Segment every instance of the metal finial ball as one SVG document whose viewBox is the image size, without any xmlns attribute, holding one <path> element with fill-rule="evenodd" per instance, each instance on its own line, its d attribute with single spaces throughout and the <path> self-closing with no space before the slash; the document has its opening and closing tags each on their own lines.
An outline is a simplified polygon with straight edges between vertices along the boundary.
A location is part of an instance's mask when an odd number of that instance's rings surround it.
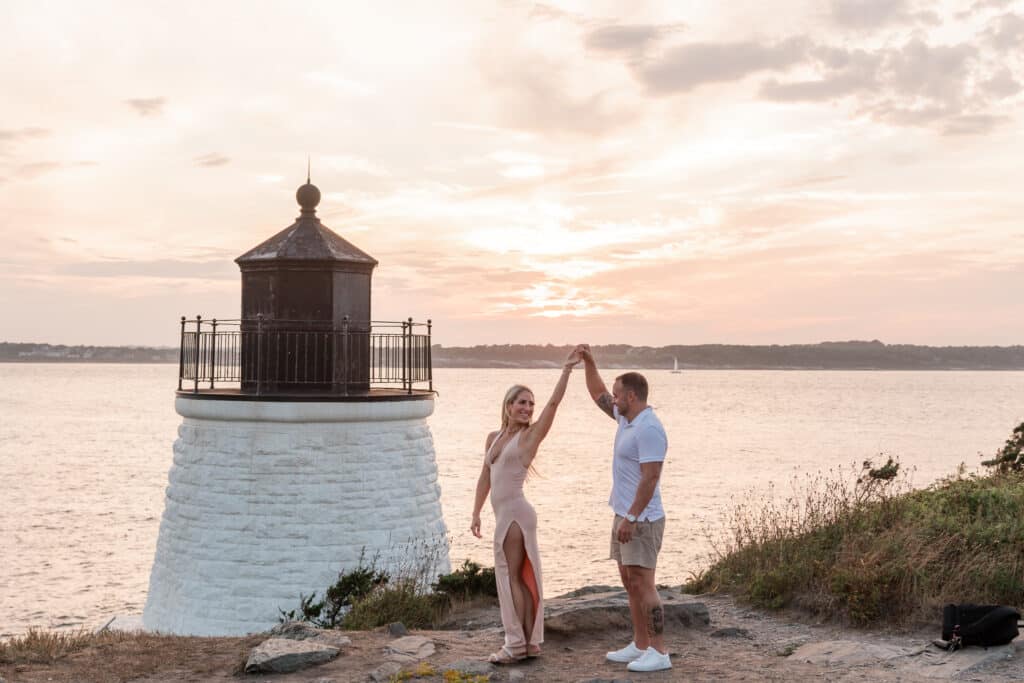
<svg viewBox="0 0 1024 683">
<path fill-rule="evenodd" d="M 321 194 L 318 188 L 314 185 L 310 183 L 306 183 L 298 188 L 296 195 L 296 200 L 303 210 L 314 210 L 317 206 L 321 198 Z"/>
</svg>

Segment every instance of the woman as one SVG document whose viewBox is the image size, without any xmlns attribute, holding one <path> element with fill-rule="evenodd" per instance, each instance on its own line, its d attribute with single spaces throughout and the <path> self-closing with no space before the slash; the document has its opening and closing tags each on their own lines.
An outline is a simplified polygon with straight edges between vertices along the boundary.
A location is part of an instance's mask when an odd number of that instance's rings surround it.
<svg viewBox="0 0 1024 683">
<path fill-rule="evenodd" d="M 573 366 L 581 360 L 575 350 L 568 358 L 552 395 L 537 421 L 531 424 L 534 407 L 534 396 L 528 388 L 517 384 L 508 390 L 502 403 L 501 430 L 488 434 L 483 465 L 477 486 L 470 532 L 481 539 L 480 512 L 489 492 L 495 517 L 494 551 L 497 586 L 505 639 L 503 647 L 488 658 L 492 663 L 507 664 L 540 654 L 540 645 L 543 641 L 543 605 L 541 571 L 537 539 L 537 517 L 533 508 L 524 497 L 523 485 L 541 442 L 550 430 L 558 406 L 564 395 Z"/>
</svg>

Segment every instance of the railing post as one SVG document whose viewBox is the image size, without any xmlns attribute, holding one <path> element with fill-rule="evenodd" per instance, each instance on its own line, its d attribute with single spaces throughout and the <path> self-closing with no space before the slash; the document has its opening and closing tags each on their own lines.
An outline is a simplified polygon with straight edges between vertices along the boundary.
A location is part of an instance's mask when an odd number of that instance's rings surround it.
<svg viewBox="0 0 1024 683">
<path fill-rule="evenodd" d="M 432 345 L 431 341 L 432 329 L 432 319 L 427 319 L 427 342 L 426 351 L 427 373 L 429 391 L 433 392 L 432 377 Z"/>
<path fill-rule="evenodd" d="M 413 320 L 410 316 L 408 320 L 406 338 L 406 386 L 408 395 L 412 393 L 412 342 Z"/>
<path fill-rule="evenodd" d="M 256 355 L 256 378 L 257 396 L 261 395 L 262 385 L 262 358 L 263 324 L 263 313 L 257 314 Z"/>
<path fill-rule="evenodd" d="M 350 360 L 350 352 L 349 325 L 350 319 L 348 315 L 344 315 L 342 321 L 342 356 L 343 378 L 343 394 L 348 395 Z"/>
<path fill-rule="evenodd" d="M 184 371 L 185 349 L 185 333 L 186 317 L 181 315 L 180 326 L 180 336 L 179 359 L 179 373 L 178 390 L 182 391 L 182 383 Z"/>
<path fill-rule="evenodd" d="M 201 315 L 196 315 L 196 338 L 195 361 L 194 365 L 195 371 L 193 393 L 198 393 L 198 388 L 200 372 L 201 352 Z"/>
<path fill-rule="evenodd" d="M 211 334 L 210 357 L 210 390 L 214 389 L 215 368 L 216 348 L 216 336 L 217 318 L 212 318 Z"/>
</svg>

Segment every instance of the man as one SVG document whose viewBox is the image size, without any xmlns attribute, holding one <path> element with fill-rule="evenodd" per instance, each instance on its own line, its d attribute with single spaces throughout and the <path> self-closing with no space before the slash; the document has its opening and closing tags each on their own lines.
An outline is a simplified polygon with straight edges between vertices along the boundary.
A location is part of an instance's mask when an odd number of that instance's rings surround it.
<svg viewBox="0 0 1024 683">
<path fill-rule="evenodd" d="M 607 654 L 607 660 L 627 664 L 630 671 L 642 672 L 668 669 L 672 666 L 664 641 L 664 613 L 655 582 L 655 569 L 664 531 L 665 517 L 660 495 L 659 480 L 667 449 L 667 437 L 663 427 L 647 402 L 648 384 L 642 374 L 628 372 L 616 378 L 610 394 L 598 372 L 589 344 L 577 347 L 584 361 L 587 387 L 592 398 L 600 409 L 618 422 L 613 454 L 613 485 L 609 502 L 615 514 L 612 530 L 610 556 L 617 561 L 621 579 L 628 595 L 635 640 L 625 647 Z"/>
</svg>

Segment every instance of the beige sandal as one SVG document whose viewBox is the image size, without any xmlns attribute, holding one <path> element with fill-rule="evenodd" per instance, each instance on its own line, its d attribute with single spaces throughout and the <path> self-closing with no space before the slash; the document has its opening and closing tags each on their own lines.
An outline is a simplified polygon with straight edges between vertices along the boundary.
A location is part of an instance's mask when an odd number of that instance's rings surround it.
<svg viewBox="0 0 1024 683">
<path fill-rule="evenodd" d="M 542 652 L 541 648 L 537 645 L 530 644 L 527 648 L 525 658 L 529 659 L 533 659 L 537 658 L 541 656 Z"/>
<path fill-rule="evenodd" d="M 516 655 L 509 651 L 507 647 L 503 646 L 496 652 L 489 655 L 488 660 L 491 663 L 497 665 L 508 665 L 517 663 L 526 658 L 526 655 Z"/>
</svg>

